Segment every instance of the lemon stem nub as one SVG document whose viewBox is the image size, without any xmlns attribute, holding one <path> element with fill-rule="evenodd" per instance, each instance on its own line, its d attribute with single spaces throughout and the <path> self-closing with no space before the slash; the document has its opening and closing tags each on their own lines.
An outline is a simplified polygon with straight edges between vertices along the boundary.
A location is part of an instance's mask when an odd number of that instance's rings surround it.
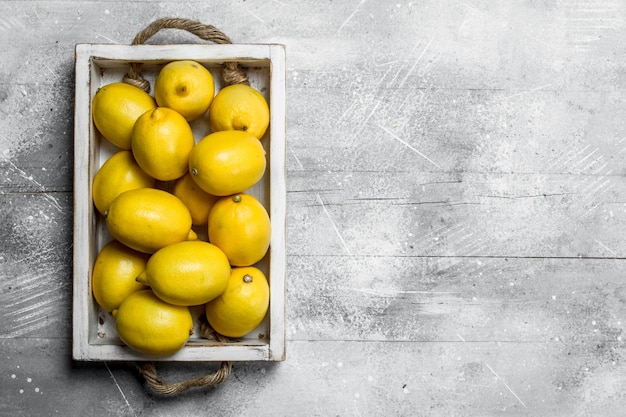
<svg viewBox="0 0 626 417">
<path fill-rule="evenodd" d="M 140 283 L 143 284 L 147 285 L 148 281 L 147 280 L 147 276 L 145 270 L 135 278 L 135 281 Z"/>
<path fill-rule="evenodd" d="M 241 195 L 236 195 L 232 197 L 232 200 L 237 203 L 241 202 L 242 198 Z"/>
<path fill-rule="evenodd" d="M 247 283 L 249 283 L 253 282 L 253 277 L 251 275 L 247 274 L 246 273 L 243 277 L 243 281 Z"/>
</svg>

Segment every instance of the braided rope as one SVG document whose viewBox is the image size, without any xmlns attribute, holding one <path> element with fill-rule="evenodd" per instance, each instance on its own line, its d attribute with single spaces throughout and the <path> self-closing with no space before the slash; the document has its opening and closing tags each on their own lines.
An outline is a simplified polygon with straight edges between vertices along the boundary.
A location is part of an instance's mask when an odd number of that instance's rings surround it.
<svg viewBox="0 0 626 417">
<path fill-rule="evenodd" d="M 136 366 L 138 370 L 152 390 L 159 395 L 171 396 L 179 394 L 192 388 L 199 387 L 204 388 L 217 386 L 227 379 L 232 370 L 232 362 L 224 361 L 217 370 L 213 373 L 206 375 L 177 382 L 169 382 L 158 376 L 155 364 L 151 362 L 144 363 Z"/>
<path fill-rule="evenodd" d="M 218 44 L 232 44 L 231 40 L 222 32 L 214 26 L 187 19 L 179 18 L 162 18 L 154 21 L 136 35 L 131 45 L 141 45 L 162 29 L 178 29 L 187 31 L 197 36 L 201 39 Z M 237 62 L 225 62 L 223 67 L 222 76 L 227 85 L 234 84 L 250 84 L 245 71 Z M 144 79 L 141 73 L 141 63 L 130 63 L 128 73 L 123 77 L 125 82 L 140 88 L 146 92 L 150 92 L 150 83 Z"/>
<path fill-rule="evenodd" d="M 228 378 L 232 371 L 232 362 L 228 361 L 223 361 L 220 366 L 214 373 L 177 382 L 169 382 L 158 376 L 157 370 L 155 364 L 151 362 L 147 362 L 136 366 L 139 372 L 153 391 L 159 395 L 170 396 L 176 395 L 193 388 L 200 387 L 205 388 L 214 387 L 220 384 Z M 224 337 L 213 330 L 205 319 L 200 317 L 200 335 L 206 339 L 216 340 L 222 343 L 228 342 L 228 338 Z"/>
</svg>

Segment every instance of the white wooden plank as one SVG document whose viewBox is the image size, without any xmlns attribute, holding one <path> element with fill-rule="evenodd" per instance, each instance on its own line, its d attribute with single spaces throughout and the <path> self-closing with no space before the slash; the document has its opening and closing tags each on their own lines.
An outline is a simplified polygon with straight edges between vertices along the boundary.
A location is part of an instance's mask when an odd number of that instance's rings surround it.
<svg viewBox="0 0 626 417">
<path fill-rule="evenodd" d="M 78 363 L 71 367 L 62 361 L 50 361 L 48 356 L 63 356 L 66 341 L 57 339 L 33 339 L 27 342 L 17 339 L 2 339 L 0 343 L 0 354 L 9 359 L 3 361 L 0 382 L 3 387 L 0 412 L 20 416 L 41 414 L 41 410 L 56 410 L 61 415 L 89 415 L 93 414 L 170 416 L 184 413 L 198 415 L 209 412 L 226 417 L 292 415 L 356 415 L 503 416 L 547 415 L 558 417 L 593 415 L 620 417 L 626 402 L 623 393 L 626 388 L 624 364 L 606 353 L 571 351 L 562 343 L 492 343 L 461 341 L 438 343 L 343 341 L 294 341 L 289 343 L 289 360 L 281 363 L 255 362 L 233 364 L 233 375 L 217 388 L 192 391 L 176 399 L 159 399 L 151 395 L 132 365 L 112 362 Z M 157 363 L 158 375 L 171 383 L 214 372 L 216 363 Z"/>
</svg>

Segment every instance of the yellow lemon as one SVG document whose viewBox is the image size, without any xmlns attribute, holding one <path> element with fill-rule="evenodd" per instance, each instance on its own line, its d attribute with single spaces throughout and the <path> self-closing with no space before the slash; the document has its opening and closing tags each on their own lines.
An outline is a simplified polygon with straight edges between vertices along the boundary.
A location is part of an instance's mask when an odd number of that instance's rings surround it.
<svg viewBox="0 0 626 417">
<path fill-rule="evenodd" d="M 207 193 L 218 196 L 229 195 L 244 191 L 256 184 L 264 175 L 266 167 L 266 153 L 260 141 L 250 134 L 240 131 L 223 131 L 209 134 L 199 141 L 192 151 L 189 157 L 189 171 L 192 175 L 195 182 Z"/>
<path fill-rule="evenodd" d="M 162 181 L 168 181 L 180 178 L 187 172 L 188 168 L 189 155 L 195 144 L 193 132 L 188 122 L 177 111 L 164 107 L 158 107 L 139 116 L 131 136 L 131 146 L 133 154 L 139 166 L 152 177 Z"/>
<path fill-rule="evenodd" d="M 226 256 L 216 245 L 200 240 L 182 242 L 166 246 L 155 253 L 151 256 L 144 271 L 136 278 L 139 282 L 149 285 L 155 294 L 163 300 L 175 305 L 190 306 L 204 304 L 220 295 L 225 289 L 229 279 L 231 267 Z"/>
<path fill-rule="evenodd" d="M 208 221 L 208 215 L 214 203 L 219 197 L 207 193 L 200 188 L 195 182 L 189 172 L 175 182 L 172 188 L 172 193 L 182 201 L 186 205 L 190 212 L 192 219 L 192 223 L 195 225 L 206 225 Z"/>
<path fill-rule="evenodd" d="M 136 162 L 131 152 L 127 150 L 122 150 L 109 157 L 95 174 L 92 186 L 92 196 L 95 207 L 101 214 L 105 213 L 113 199 L 123 192 L 133 189 L 154 187 L 155 183 L 154 179 L 144 172 Z"/>
<path fill-rule="evenodd" d="M 143 113 L 156 107 L 154 99 L 148 94 L 139 88 L 123 82 L 116 82 L 101 87 L 95 94 L 92 103 L 92 116 L 95 126 L 105 139 L 122 149 L 131 150 L 130 136 L 134 125 L 136 121 Z"/>
<path fill-rule="evenodd" d="M 271 235 L 271 225 L 269 216 L 263 205 L 254 197 L 247 194 L 241 193 L 236 195 L 220 198 L 214 205 L 209 215 L 208 224 L 208 235 L 209 241 L 219 247 L 226 254 L 232 266 L 247 266 L 252 265 L 262 259 L 268 251 Z"/>
<path fill-rule="evenodd" d="M 113 312 L 115 319 L 117 332 L 121 340 L 129 347 L 141 353 L 152 356 L 169 356 L 180 350 L 188 340 L 193 331 L 193 320 L 189 308 L 184 306 L 174 306 L 160 299 L 151 290 L 147 289 L 135 292 L 127 297 L 122 303 L 119 308 Z"/>
<path fill-rule="evenodd" d="M 159 249 L 171 244 L 187 240 L 194 240 L 198 237 L 191 228 L 192 222 L 190 213 L 181 200 L 164 190 L 149 188 L 141 188 L 124 192 L 113 200 L 106 215 L 106 222 L 108 229 L 113 237 L 129 247 L 145 253 L 154 253 Z"/>
<path fill-rule="evenodd" d="M 251 332 L 262 322 L 268 310 L 270 297 L 268 281 L 262 271 L 254 267 L 244 267 L 240 268 L 233 268 L 227 287 L 224 293 L 206 305 L 205 310 L 207 320 L 213 329 L 218 333 L 228 337 L 239 338 Z"/>
<path fill-rule="evenodd" d="M 215 96 L 209 108 L 209 123 L 212 131 L 237 130 L 246 131 L 261 140 L 269 125 L 270 113 L 269 107 L 263 95 L 254 88 L 244 84 L 234 84 L 221 89 Z"/>
<path fill-rule="evenodd" d="M 155 81 L 154 92 L 157 105 L 170 108 L 180 113 L 186 120 L 191 121 L 197 119 L 207 111 L 214 96 L 214 80 L 209 70 L 199 63 L 191 60 L 181 60 L 168 63 L 160 70 Z"/>
<path fill-rule="evenodd" d="M 121 244 L 120 242 L 113 240 L 105 245 L 101 250 L 97 256 L 93 267 L 92 278 L 92 292 L 96 301 L 105 311 L 110 312 L 118 308 L 123 300 L 132 293 L 146 288 L 144 285 L 136 281 L 136 277 L 144 270 L 148 259 L 148 255 L 131 249 Z"/>
</svg>

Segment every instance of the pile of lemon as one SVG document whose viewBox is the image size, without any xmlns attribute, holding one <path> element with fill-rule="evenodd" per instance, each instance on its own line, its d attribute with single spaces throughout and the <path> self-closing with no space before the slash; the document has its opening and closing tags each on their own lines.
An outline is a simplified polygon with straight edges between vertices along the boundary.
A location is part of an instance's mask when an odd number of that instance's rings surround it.
<svg viewBox="0 0 626 417">
<path fill-rule="evenodd" d="M 252 87 L 240 84 L 227 86 L 215 93 L 214 80 L 210 71 L 198 62 L 186 60 L 170 62 L 161 68 L 154 83 L 154 97 L 134 86 L 121 82 L 108 83 L 95 93 L 92 103 L 93 123 L 103 137 L 119 149 L 103 163 L 94 176 L 92 190 L 94 206 L 103 217 L 113 239 L 98 252 L 93 269 L 91 287 L 96 302 L 115 317 L 115 326 L 121 340 L 132 349 L 148 355 L 161 356 L 174 354 L 186 344 L 194 328 L 190 307 L 201 306 L 208 322 L 215 331 L 227 337 L 240 338 L 253 330 L 263 321 L 269 306 L 269 287 L 267 279 L 256 263 L 264 258 L 269 248 L 271 232 L 270 216 L 261 202 L 247 191 L 261 180 L 266 171 L 266 154 L 261 139 L 269 126 L 269 107 L 263 95 Z M 196 142 L 190 122 L 199 119 L 207 123 L 211 133 Z M 206 229 L 206 240 L 198 237 L 198 227 Z"/>
</svg>

